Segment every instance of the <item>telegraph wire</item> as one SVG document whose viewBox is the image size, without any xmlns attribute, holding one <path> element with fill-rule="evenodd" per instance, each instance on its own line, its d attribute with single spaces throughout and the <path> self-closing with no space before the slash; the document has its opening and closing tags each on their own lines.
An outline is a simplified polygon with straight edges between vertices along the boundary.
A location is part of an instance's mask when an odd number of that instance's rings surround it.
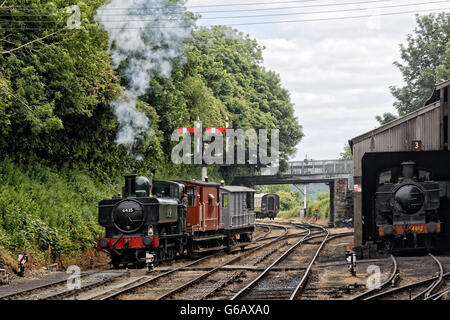
<svg viewBox="0 0 450 320">
<path fill-rule="evenodd" d="M 200 5 L 184 6 L 187 8 L 196 8 L 225 7 L 230 6 L 234 7 L 241 6 L 247 6 L 270 5 L 286 4 L 297 3 L 302 3 L 324 1 L 322 0 L 292 0 L 288 1 L 276 1 L 266 2 L 242 3 L 220 4 Z M 25 10 L 50 10 L 54 8 L 31 8 L 22 6 L 10 7 L 0 8 L 0 10 L 8 10 L 12 9 Z M 175 4 L 169 4 L 165 7 L 149 7 L 135 8 L 138 9 L 163 9 L 167 7 L 180 7 Z M 106 8 L 102 10 L 127 10 L 130 8 L 124 7 L 120 8 Z M 381 3 L 384 0 L 380 0 Z"/>
<path fill-rule="evenodd" d="M 290 13 L 265 14 L 261 15 L 230 16 L 208 17 L 203 17 L 199 20 L 224 19 L 233 19 L 248 18 L 271 17 L 283 16 L 304 15 L 312 14 L 333 13 L 331 14 L 345 12 L 363 11 L 377 9 L 387 9 L 405 7 L 418 6 L 422 5 L 442 3 L 449 2 L 449 0 L 438 0 L 440 1 L 425 2 L 419 3 L 398 5 L 386 6 L 382 6 L 371 8 L 355 8 L 339 10 L 317 11 L 310 12 Z M 125 22 L 129 21 L 131 22 L 135 22 L 146 21 L 144 20 L 96 20 L 102 22 Z M 171 20 L 170 18 L 166 20 Z"/>
<path fill-rule="evenodd" d="M 294 23 L 311 22 L 328 21 L 347 20 L 354 19 L 367 18 L 379 16 L 390 16 L 406 14 L 441 11 L 450 10 L 450 8 L 437 8 L 435 9 L 418 10 L 410 11 L 397 12 L 389 13 L 382 13 L 374 15 L 372 14 L 355 16 L 339 17 L 320 18 L 314 19 L 290 20 L 278 21 L 268 21 L 254 22 L 242 23 L 222 24 L 218 24 L 224 26 L 236 26 L 251 25 L 274 24 Z M 51 31 L 55 29 L 43 28 L 31 28 L 9 27 L 8 28 L 0 27 L 0 31 L 3 30 L 46 30 Z M 142 29 L 142 27 L 115 27 L 111 28 L 107 28 L 108 30 L 113 29 L 121 29 L 125 30 Z M 160 29 L 173 28 L 186 28 L 187 25 L 184 26 L 180 25 L 179 26 L 159 27 Z M 211 27 L 216 25 L 207 25 L 202 27 Z"/>
<path fill-rule="evenodd" d="M 260 15 L 233 16 L 206 17 L 200 19 L 200 20 L 223 19 L 230 19 L 253 18 L 266 17 L 289 16 L 303 15 L 331 13 L 332 14 L 346 12 L 364 11 L 376 9 L 388 9 L 404 7 L 420 6 L 422 5 L 442 3 L 449 2 L 449 0 L 440 0 L 438 1 L 424 2 L 411 4 L 407 4 L 386 6 L 381 6 L 373 8 L 354 8 L 338 10 L 318 11 L 309 12 L 291 13 L 266 14 Z M 108 20 L 106 19 L 96 20 L 97 22 L 114 23 L 132 22 L 161 21 L 173 21 L 177 20 L 176 18 L 172 19 L 157 19 L 152 20 L 147 20 L 143 19 L 137 20 L 126 19 L 118 20 Z M 55 23 L 55 21 L 31 20 L 0 20 L 0 22 L 19 23 Z"/>
<path fill-rule="evenodd" d="M 265 8 L 239 9 L 235 10 L 205 11 L 189 11 L 188 7 L 186 12 L 190 12 L 198 14 L 223 13 L 263 11 L 286 10 L 290 9 L 305 8 L 327 7 L 344 6 L 351 5 L 372 4 L 386 2 L 391 2 L 396 0 L 374 0 L 370 1 L 348 2 L 333 4 L 306 5 L 285 7 Z M 115 13 L 111 14 L 103 14 L 103 16 L 124 16 L 137 15 L 135 16 L 144 15 L 152 15 L 152 13 L 134 13 L 129 11 L 136 11 L 140 10 L 145 11 L 152 10 L 148 8 L 124 8 L 120 11 L 130 10 L 125 14 L 119 14 Z M 21 16 L 25 17 L 36 16 L 55 16 L 58 14 L 54 13 L 52 14 L 33 14 L 13 15 L 16 16 Z M 96 12 L 103 12 L 111 9 L 103 9 L 99 8 Z M 0 14 L 2 10 L 0 7 Z M 2 15 L 5 16 L 11 16 L 9 15 Z"/>
<path fill-rule="evenodd" d="M 220 13 L 246 12 L 253 11 L 266 11 L 283 10 L 303 8 L 329 7 L 339 6 L 354 5 L 366 4 L 370 4 L 396 1 L 394 0 L 373 0 L 371 1 L 367 1 L 349 2 L 330 4 L 328 4 L 300 5 L 284 7 L 264 8 L 241 9 L 225 10 L 203 11 L 193 11 L 191 12 L 201 14 Z M 151 9 L 140 8 L 142 9 L 128 9 L 132 11 L 141 10 L 145 11 Z M 101 11 L 108 11 L 108 9 L 98 9 Z M 115 15 L 121 15 L 119 14 L 107 14 L 112 16 Z M 130 15 L 140 15 L 136 14 L 130 13 Z M 192 7 L 187 7 L 188 11 Z M 127 10 L 126 8 L 121 10 Z M 145 15 L 145 13 L 142 14 Z"/>
<path fill-rule="evenodd" d="M 339 20 L 356 19 L 363 18 L 367 18 L 379 16 L 388 16 L 404 14 L 417 13 L 437 11 L 450 10 L 450 8 L 442 8 L 440 9 L 432 9 L 412 11 L 408 11 L 391 13 L 382 13 L 374 15 L 374 14 L 356 16 L 346 17 L 323 18 L 313 19 L 298 20 L 280 21 L 259 22 L 241 23 L 234 23 L 231 25 L 227 25 L 230 26 L 254 25 L 263 24 L 275 24 L 288 23 L 311 22 L 324 21 Z"/>
</svg>

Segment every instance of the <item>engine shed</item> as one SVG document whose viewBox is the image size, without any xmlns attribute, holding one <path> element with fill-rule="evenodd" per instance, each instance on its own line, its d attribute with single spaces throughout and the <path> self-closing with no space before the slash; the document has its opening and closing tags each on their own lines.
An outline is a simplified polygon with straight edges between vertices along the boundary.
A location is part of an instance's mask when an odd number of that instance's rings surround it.
<svg viewBox="0 0 450 320">
<path fill-rule="evenodd" d="M 450 160 L 449 141 L 450 113 L 448 104 L 450 79 L 437 85 L 432 95 L 423 107 L 411 113 L 352 139 L 349 142 L 353 156 L 354 196 L 354 246 L 359 247 L 373 240 L 372 232 L 374 224 L 372 195 L 377 174 L 382 169 L 397 165 L 403 161 L 416 161 L 418 165 L 431 168 L 437 181 L 446 182 L 450 181 L 450 172 L 449 167 Z M 448 190 L 444 190 L 443 198 L 449 194 Z"/>
</svg>

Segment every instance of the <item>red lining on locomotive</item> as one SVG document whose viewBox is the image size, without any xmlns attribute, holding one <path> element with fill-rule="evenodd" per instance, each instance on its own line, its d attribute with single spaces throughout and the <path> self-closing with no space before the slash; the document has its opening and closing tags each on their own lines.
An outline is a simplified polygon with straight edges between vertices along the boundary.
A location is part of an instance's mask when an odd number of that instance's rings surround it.
<svg viewBox="0 0 450 320">
<path fill-rule="evenodd" d="M 125 237 L 117 239 L 118 238 L 104 238 L 107 239 L 109 244 L 108 248 L 104 248 L 100 247 L 99 243 L 100 239 L 97 239 L 97 249 L 100 250 L 109 250 L 113 249 L 113 245 L 114 245 L 114 249 L 122 249 L 126 247 L 129 249 L 139 249 L 154 248 L 158 248 L 159 246 L 159 237 L 157 236 L 152 236 L 152 245 L 146 247 L 143 243 L 143 238 L 145 237 Z"/>
<path fill-rule="evenodd" d="M 440 233 L 441 231 L 441 223 L 436 223 L 436 232 L 428 232 L 427 224 L 407 224 L 406 226 L 402 225 L 395 225 L 391 226 L 394 230 L 393 234 L 391 235 L 403 235 L 405 232 L 405 227 L 406 229 L 406 234 L 421 234 L 436 233 Z M 381 236 L 385 236 L 384 231 L 384 227 L 386 226 L 379 226 L 379 235 Z"/>
</svg>

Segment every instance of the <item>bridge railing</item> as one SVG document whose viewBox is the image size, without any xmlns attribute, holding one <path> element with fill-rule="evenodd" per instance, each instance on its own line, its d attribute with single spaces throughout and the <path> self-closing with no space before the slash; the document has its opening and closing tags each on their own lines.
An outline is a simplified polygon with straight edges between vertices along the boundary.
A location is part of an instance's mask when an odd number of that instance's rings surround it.
<svg viewBox="0 0 450 320">
<path fill-rule="evenodd" d="M 283 171 L 283 175 L 306 175 L 331 174 L 329 175 L 338 174 L 351 174 L 353 169 L 353 164 L 352 160 L 314 160 L 312 161 L 297 161 L 289 162 L 289 169 L 284 172 Z"/>
<path fill-rule="evenodd" d="M 306 161 L 293 161 L 289 162 L 289 168 L 281 174 L 286 176 L 293 175 L 300 175 L 304 176 L 313 175 L 333 175 L 352 174 L 353 168 L 353 164 L 352 160 L 310 160 Z M 262 168 L 260 172 L 252 174 L 265 176 L 269 176 L 274 175 L 278 172 L 278 168 L 272 167 L 268 167 L 266 168 Z"/>
</svg>

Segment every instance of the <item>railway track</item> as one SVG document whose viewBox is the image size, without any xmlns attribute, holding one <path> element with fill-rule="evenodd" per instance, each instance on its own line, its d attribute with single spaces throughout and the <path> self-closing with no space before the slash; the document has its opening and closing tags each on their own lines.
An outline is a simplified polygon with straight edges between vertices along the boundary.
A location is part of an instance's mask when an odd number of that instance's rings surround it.
<svg viewBox="0 0 450 320">
<path fill-rule="evenodd" d="M 393 265 L 391 274 L 386 281 L 385 281 L 377 288 L 370 289 L 356 296 L 351 298 L 351 300 L 366 300 L 377 294 L 381 290 L 391 285 L 393 285 L 393 283 L 398 276 L 399 274 L 398 264 L 396 259 L 392 254 L 390 257 L 392 261 Z"/>
<path fill-rule="evenodd" d="M 212 298 L 229 284 L 240 284 L 248 274 L 259 273 L 264 267 L 265 260 L 271 260 L 271 272 L 300 272 L 305 275 L 298 282 L 296 288 L 291 288 L 287 290 L 280 288 L 275 289 L 279 297 L 291 297 L 295 298 L 297 293 L 301 291 L 311 271 L 312 266 L 325 242 L 333 238 L 324 227 L 305 224 L 288 224 L 261 224 L 264 233 L 254 239 L 255 245 L 243 251 L 237 250 L 238 256 L 229 259 L 229 255 L 225 255 L 221 253 L 204 257 L 169 270 L 160 270 L 161 274 L 151 275 L 135 270 L 114 271 L 110 270 L 83 275 L 82 287 L 78 289 L 69 289 L 62 287 L 67 280 L 56 281 L 37 288 L 8 296 L 0 297 L 4 299 L 19 299 L 36 300 L 41 299 L 66 300 L 70 299 L 89 300 L 131 299 L 156 299 L 163 300 L 180 298 L 184 299 L 199 300 Z M 310 242 L 320 238 L 319 247 L 307 267 L 284 267 L 278 264 L 283 258 L 275 258 L 280 251 L 284 251 L 283 256 L 289 255 L 285 248 L 291 240 L 300 237 L 303 243 L 316 244 Z M 150 297 L 145 293 L 151 292 Z M 195 295 L 189 295 L 194 291 Z"/>
<path fill-rule="evenodd" d="M 160 300 L 167 299 L 179 299 L 193 298 L 196 300 L 203 300 L 211 297 L 228 284 L 234 282 L 242 276 L 245 276 L 245 270 L 230 271 L 224 270 L 226 266 L 231 266 L 250 256 L 250 259 L 246 259 L 245 265 L 257 265 L 280 250 L 288 243 L 284 241 L 272 246 L 269 250 L 253 256 L 250 254 L 257 252 L 256 250 L 248 255 L 237 257 L 237 259 L 233 259 L 190 282 L 183 285 L 159 297 Z M 298 232 L 291 234 L 282 236 L 285 238 L 304 235 L 306 232 L 299 233 Z M 262 244 L 257 250 L 265 248 Z M 185 292 L 189 289 L 189 293 Z M 298 229 L 298 226 L 293 226 Z"/>
<path fill-rule="evenodd" d="M 399 274 L 396 260 L 393 256 L 394 265 L 393 272 L 387 281 L 386 281 L 377 289 L 367 291 L 352 298 L 354 300 L 359 299 L 366 300 L 397 299 L 420 300 L 441 299 L 450 289 L 440 291 L 433 294 L 434 291 L 443 283 L 444 279 L 450 277 L 450 273 L 444 273 L 444 268 L 441 262 L 433 255 L 429 254 L 430 257 L 438 267 L 438 274 L 434 276 L 425 279 L 417 280 L 399 287 L 383 290 L 387 288 L 389 284 L 393 285 L 392 281 L 398 276 L 393 274 Z"/>
<path fill-rule="evenodd" d="M 183 270 L 186 268 L 198 265 L 204 262 L 217 256 L 217 255 L 203 257 L 187 264 L 173 269 L 156 276 L 150 277 L 152 276 L 145 275 L 131 281 L 118 288 L 108 289 L 90 298 L 90 300 L 105 300 L 116 299 L 122 295 L 132 292 L 138 289 L 151 284 L 159 280 Z"/>
<path fill-rule="evenodd" d="M 79 293 L 111 282 L 127 275 L 129 270 L 121 271 L 115 271 L 109 270 L 107 271 L 86 272 L 80 276 L 80 283 L 83 285 L 78 289 L 74 289 L 73 286 L 68 287 L 68 282 L 72 283 L 66 276 L 61 279 L 47 282 L 41 285 L 33 286 L 29 288 L 5 294 L 0 296 L 0 300 L 41 300 L 45 299 L 49 300 L 56 299 L 61 299 L 65 297 L 73 296 Z"/>
<path fill-rule="evenodd" d="M 287 226 L 282 226 L 284 232 L 268 243 L 265 243 L 249 250 L 245 253 L 205 271 L 192 277 L 178 281 L 179 285 L 173 288 L 164 288 L 162 294 L 158 295 L 154 295 L 151 299 L 161 300 L 176 299 L 203 300 L 213 298 L 230 284 L 242 282 L 241 278 L 245 278 L 249 265 L 257 265 L 282 250 L 287 244 L 286 240 L 295 237 L 305 238 L 305 240 L 312 240 L 322 236 L 325 232 L 328 238 L 329 232 L 324 227 L 301 224 L 288 224 L 291 228 L 289 234 Z M 140 298 L 135 291 L 145 291 L 146 284 L 141 284 L 131 288 L 125 288 L 112 296 L 103 297 L 103 299 L 115 299 Z M 301 282 L 305 283 L 312 266 L 323 244 L 322 244 L 306 269 L 304 280 Z M 198 270 L 198 266 L 188 266 L 177 269 L 180 273 L 194 270 Z M 150 289 L 153 291 L 158 291 L 158 287 L 153 280 L 154 286 Z M 347 236 L 351 233 L 331 237 L 334 238 L 340 236 Z M 300 285 L 295 292 L 298 293 L 302 286 Z M 245 265 L 235 265 L 245 261 Z M 278 290 L 278 294 L 283 294 L 282 290 Z M 302 229 L 302 232 L 297 232 L 298 229 Z M 298 268 L 293 271 L 298 273 Z M 173 283 L 177 283 L 177 281 L 170 281 Z M 296 229 L 296 233 L 291 231 Z M 231 266 L 231 270 L 226 269 Z"/>
<path fill-rule="evenodd" d="M 163 277 L 179 270 L 183 270 L 190 267 L 197 265 L 209 259 L 215 258 L 218 254 L 204 257 L 174 269 L 168 271 L 158 276 L 150 277 L 144 273 L 131 275 L 128 270 L 119 271 L 115 270 L 107 270 L 91 272 L 89 271 L 81 274 L 81 288 L 71 289 L 67 287 L 67 283 L 68 275 L 63 275 L 54 280 L 43 281 L 24 289 L 12 290 L 3 294 L 0 293 L 0 300 L 40 300 L 44 299 L 49 300 L 74 299 L 96 299 L 109 298 L 109 293 L 113 296 L 115 292 L 127 288 L 140 285 L 149 281 L 154 281 L 159 278 Z M 281 236 L 285 236 L 287 232 L 287 228 L 274 225 L 265 226 L 268 230 L 261 238 L 255 241 L 262 242 L 271 234 L 276 230 L 285 230 Z M 100 291 L 100 294 L 90 294 L 90 292 L 95 290 Z M 113 287 L 102 291 L 97 288 L 107 287 Z M 236 247 L 232 252 L 241 250 Z M 117 282 L 121 283 L 119 285 L 115 284 Z"/>
<path fill-rule="evenodd" d="M 297 298 L 303 289 L 310 274 L 312 266 L 316 260 L 322 248 L 329 238 L 330 234 L 326 228 L 309 224 L 295 224 L 296 226 L 307 229 L 307 234 L 294 244 L 263 271 L 252 281 L 234 295 L 230 300 L 250 300 L 279 299 L 293 300 Z M 315 251 L 303 275 L 299 276 L 298 272 L 285 271 L 285 279 L 280 279 L 280 274 L 273 271 L 275 266 L 279 265 L 298 248 L 307 242 L 317 238 L 323 238 L 319 243 L 318 247 Z M 312 234 L 312 229 L 318 229 L 320 234 Z"/>
<path fill-rule="evenodd" d="M 195 271 L 195 267 L 198 266 L 207 259 L 211 259 L 211 256 L 205 257 L 188 264 L 168 271 L 160 275 L 149 278 L 147 275 L 146 279 L 139 279 L 133 283 L 127 285 L 110 291 L 106 291 L 92 298 L 93 299 L 105 300 L 114 299 L 139 298 L 139 291 L 145 291 L 151 284 L 156 285 L 152 288 L 154 294 L 158 294 L 158 290 L 163 291 L 162 294 L 152 297 L 152 299 L 167 299 L 174 295 L 216 273 L 223 267 L 230 264 L 235 263 L 247 256 L 261 249 L 274 245 L 280 240 L 284 239 L 288 234 L 288 228 L 284 227 L 276 226 L 274 228 L 283 229 L 282 233 L 273 239 L 269 239 L 269 242 L 264 243 L 240 253 L 239 255 L 214 267 L 208 271 L 201 271 L 199 276 L 199 271 Z M 160 281 L 162 286 L 167 287 L 156 290 L 155 288 Z M 171 284 L 178 284 L 182 284 L 173 288 L 166 288 Z M 170 276 L 171 281 L 167 281 Z M 264 239 L 260 239 L 260 241 L 268 239 Z"/>
</svg>

